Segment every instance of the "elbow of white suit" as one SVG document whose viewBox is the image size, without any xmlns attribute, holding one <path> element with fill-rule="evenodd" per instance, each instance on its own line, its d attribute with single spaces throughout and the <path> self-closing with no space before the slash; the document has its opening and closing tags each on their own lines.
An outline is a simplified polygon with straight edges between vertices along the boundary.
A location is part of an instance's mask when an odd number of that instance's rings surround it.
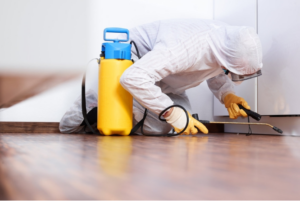
<svg viewBox="0 0 300 201">
<path fill-rule="evenodd" d="M 124 72 L 121 77 L 120 79 L 120 83 L 125 90 L 129 91 L 129 89 L 132 84 L 129 79 L 128 76 L 129 75 Z"/>
<path fill-rule="evenodd" d="M 132 94 L 137 93 L 141 95 L 145 93 L 141 91 L 144 90 L 148 90 L 155 86 L 155 79 L 150 76 L 144 69 L 137 68 L 137 67 L 132 66 L 124 72 L 120 79 L 120 83 L 123 87 L 126 90 Z"/>
<path fill-rule="evenodd" d="M 140 86 L 139 79 L 140 81 L 140 77 L 139 76 L 135 76 L 135 74 L 133 74 L 131 69 L 127 69 L 122 75 L 120 79 L 120 83 L 124 89 L 131 93 L 133 95 L 135 93 L 135 89 L 139 87 L 136 86 Z"/>
</svg>

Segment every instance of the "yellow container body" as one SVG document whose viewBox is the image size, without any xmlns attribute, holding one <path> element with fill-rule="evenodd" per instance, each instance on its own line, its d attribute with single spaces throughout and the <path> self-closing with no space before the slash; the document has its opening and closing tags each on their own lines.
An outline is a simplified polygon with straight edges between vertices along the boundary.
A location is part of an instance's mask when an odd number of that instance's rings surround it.
<svg viewBox="0 0 300 201">
<path fill-rule="evenodd" d="M 97 127 L 100 133 L 106 135 L 118 134 L 119 135 L 129 135 L 132 128 L 132 118 L 133 98 L 130 93 L 123 88 L 120 83 L 120 78 L 123 73 L 127 68 L 133 64 L 131 60 L 105 59 L 101 59 L 101 62 L 99 66 L 99 75 L 98 98 L 98 110 Z"/>
</svg>

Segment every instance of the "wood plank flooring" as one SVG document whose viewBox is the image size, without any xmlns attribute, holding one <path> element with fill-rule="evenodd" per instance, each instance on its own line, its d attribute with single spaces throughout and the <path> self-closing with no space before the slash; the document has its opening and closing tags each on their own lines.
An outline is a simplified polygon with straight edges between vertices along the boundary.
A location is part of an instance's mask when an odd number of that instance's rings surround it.
<svg viewBox="0 0 300 201">
<path fill-rule="evenodd" d="M 300 181 L 300 138 L 294 137 L 255 135 L 250 136 L 230 134 L 217 134 L 170 137 L 155 137 L 133 136 L 132 137 L 79 135 L 71 134 L 10 134 L 0 134 L 0 199 L 156 199 L 300 199 L 300 193 L 299 189 Z"/>
<path fill-rule="evenodd" d="M 60 133 L 59 128 L 59 122 L 0 122 L 0 133 L 41 133 Z"/>
<path fill-rule="evenodd" d="M 0 133 L 60 133 L 59 128 L 59 122 L 1 122 L 0 120 Z M 224 133 L 224 124 L 214 124 L 210 123 L 208 124 L 204 124 L 207 128 L 209 131 L 209 133 Z"/>
</svg>

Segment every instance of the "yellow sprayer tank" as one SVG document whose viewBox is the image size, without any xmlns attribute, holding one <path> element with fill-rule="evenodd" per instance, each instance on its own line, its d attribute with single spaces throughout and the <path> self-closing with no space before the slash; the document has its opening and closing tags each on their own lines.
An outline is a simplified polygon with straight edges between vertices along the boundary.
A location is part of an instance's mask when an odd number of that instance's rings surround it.
<svg viewBox="0 0 300 201">
<path fill-rule="evenodd" d="M 131 44 L 121 43 L 119 42 L 125 42 L 129 40 L 129 32 L 127 29 L 117 28 L 106 28 L 104 31 L 104 41 L 113 41 L 113 43 L 103 43 L 102 46 L 101 58 L 99 66 L 99 75 L 98 98 L 98 108 L 97 127 L 100 133 L 106 135 L 118 134 L 119 135 L 129 135 L 132 128 L 132 117 L 133 99 L 130 93 L 123 88 L 120 83 L 120 77 L 127 68 L 133 64 L 131 60 Z M 106 32 L 123 33 L 127 34 L 127 40 L 111 39 L 106 38 Z"/>
</svg>

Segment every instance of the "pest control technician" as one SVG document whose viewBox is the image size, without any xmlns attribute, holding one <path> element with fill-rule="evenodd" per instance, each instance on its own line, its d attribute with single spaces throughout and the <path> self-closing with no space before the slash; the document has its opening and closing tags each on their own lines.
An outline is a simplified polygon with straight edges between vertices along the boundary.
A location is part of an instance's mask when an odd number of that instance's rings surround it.
<svg viewBox="0 0 300 201">
<path fill-rule="evenodd" d="M 217 99 L 227 108 L 230 118 L 235 119 L 241 116 L 246 117 L 247 115 L 243 110 L 239 109 L 238 103 L 250 110 L 250 107 L 244 99 L 235 95 L 234 90 L 235 83 L 256 77 L 261 75 L 262 61 L 262 50 L 260 41 L 258 36 L 253 28 L 244 26 L 230 26 L 220 21 L 195 19 L 193 20 L 172 20 L 160 21 L 139 26 L 130 30 L 130 39 L 135 42 L 142 58 L 137 61 L 124 72 L 120 80 L 121 85 L 134 97 L 133 108 L 133 126 L 142 119 L 146 107 L 149 111 L 143 127 L 144 133 L 159 134 L 169 132 L 173 127 L 176 132 L 180 132 L 186 125 L 187 121 L 185 113 L 180 107 L 174 107 L 169 110 L 163 115 L 168 124 L 161 122 L 158 118 L 158 114 L 166 108 L 175 104 L 183 106 L 187 111 L 191 112 L 191 108 L 189 100 L 186 94 L 186 90 L 194 87 L 206 80 L 210 89 Z M 78 106 L 78 99 L 61 120 L 60 127 L 61 132 L 67 133 L 72 132 L 80 132 L 82 120 L 79 111 L 76 115 L 74 112 Z M 196 134 L 198 131 L 196 127 L 202 132 L 208 134 L 207 128 L 189 114 L 189 124 L 183 134 Z M 132 47 L 132 53 L 136 55 L 136 50 Z M 87 102 L 89 106 L 89 95 L 87 94 Z M 201 92 L 199 92 L 199 98 L 201 98 Z M 90 105 L 93 105 L 93 101 L 90 101 Z"/>
</svg>

